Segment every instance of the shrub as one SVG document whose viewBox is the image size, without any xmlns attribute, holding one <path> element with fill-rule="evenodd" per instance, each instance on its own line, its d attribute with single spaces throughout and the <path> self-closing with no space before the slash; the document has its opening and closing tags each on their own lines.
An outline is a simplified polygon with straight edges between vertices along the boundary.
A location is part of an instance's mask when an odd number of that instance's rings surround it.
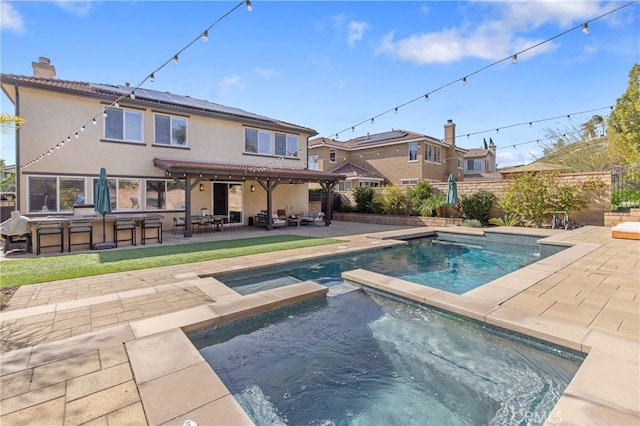
<svg viewBox="0 0 640 426">
<path fill-rule="evenodd" d="M 370 213 L 374 211 L 374 206 L 372 202 L 373 201 L 374 193 L 373 189 L 371 187 L 363 186 L 359 186 L 354 188 L 353 189 L 354 197 L 356 204 L 355 211 L 361 213 Z"/>
<path fill-rule="evenodd" d="M 504 218 L 493 218 L 489 219 L 489 223 L 493 225 L 500 226 L 518 226 L 521 222 L 521 217 L 517 214 L 513 214 L 509 215 L 505 215 Z"/>
<path fill-rule="evenodd" d="M 424 201 L 428 199 L 432 196 L 432 189 L 431 184 L 427 181 L 420 181 L 414 186 L 407 188 L 407 197 L 410 209 L 412 214 L 418 215 L 422 215 L 422 211 L 421 207 Z"/>
<path fill-rule="evenodd" d="M 443 214 L 443 209 L 447 207 L 446 199 L 444 194 L 437 194 L 421 201 L 419 208 L 419 212 L 421 216 L 430 217 L 436 215 L 436 212 Z"/>
<path fill-rule="evenodd" d="M 397 186 L 392 185 L 390 186 L 385 186 L 376 192 L 373 199 L 374 205 L 380 209 L 381 213 L 388 214 L 404 214 L 407 209 L 407 199 L 403 190 Z"/>
<path fill-rule="evenodd" d="M 598 195 L 604 187 L 604 182 L 592 180 L 575 185 L 561 185 L 558 180 L 558 173 L 541 173 L 539 174 L 525 174 L 514 179 L 509 185 L 500 201 L 501 207 L 505 212 L 519 214 L 525 223 L 529 223 L 536 227 L 541 226 L 551 211 L 574 211 L 579 210 L 587 206 L 588 200 Z"/>
<path fill-rule="evenodd" d="M 462 196 L 460 201 L 462 217 L 471 220 L 477 220 L 484 225 L 489 224 L 489 212 L 496 198 L 494 194 L 485 190 L 481 190 L 470 196 Z"/>
</svg>

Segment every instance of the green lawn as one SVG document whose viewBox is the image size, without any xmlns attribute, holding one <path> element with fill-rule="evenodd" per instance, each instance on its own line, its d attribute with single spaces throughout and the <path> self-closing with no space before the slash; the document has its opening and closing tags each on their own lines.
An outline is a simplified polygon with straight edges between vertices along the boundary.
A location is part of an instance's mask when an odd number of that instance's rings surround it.
<svg viewBox="0 0 640 426">
<path fill-rule="evenodd" d="M 69 255 L 51 256 L 5 261 L 0 264 L 0 287 L 14 287 L 29 284 L 83 277 L 189 263 L 242 256 L 246 255 L 338 243 L 341 240 L 290 235 L 278 235 L 244 239 L 146 247 L 139 247 L 121 250 L 109 250 Z"/>
</svg>

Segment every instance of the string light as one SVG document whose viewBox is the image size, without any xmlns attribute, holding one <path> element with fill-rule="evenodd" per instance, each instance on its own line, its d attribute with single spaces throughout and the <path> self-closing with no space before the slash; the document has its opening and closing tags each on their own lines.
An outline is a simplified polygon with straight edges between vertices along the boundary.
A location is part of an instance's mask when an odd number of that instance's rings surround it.
<svg viewBox="0 0 640 426">
<path fill-rule="evenodd" d="M 582 26 L 582 31 L 584 35 L 589 34 L 589 31 L 588 22 L 585 22 Z"/>
<path fill-rule="evenodd" d="M 208 32 L 209 31 L 205 30 L 202 36 L 202 40 L 203 42 L 207 42 L 208 40 Z"/>
<path fill-rule="evenodd" d="M 514 54 L 512 58 L 512 62 L 513 64 L 517 64 L 518 60 L 517 54 Z"/>
<path fill-rule="evenodd" d="M 206 36 L 208 39 L 208 32 L 221 21 L 232 13 L 242 5 L 246 5 L 248 11 L 251 12 L 253 10 L 252 5 L 250 0 L 242 0 L 220 17 L 203 32 L 198 34 L 198 36 L 176 53 L 169 59 L 156 69 L 145 77 L 142 81 L 132 88 L 131 92 L 116 99 L 111 105 L 103 108 L 102 114 L 105 119 L 108 115 L 106 110 L 110 107 L 119 107 L 119 101 L 127 97 L 135 100 L 135 90 L 139 88 L 149 79 L 151 83 L 155 81 L 155 74 L 166 66 L 173 60 L 176 65 L 179 61 L 179 55 L 197 41 Z M 53 151 L 53 147 L 52 149 L 39 157 L 35 160 L 32 160 L 20 166 L 22 168 L 27 167 L 38 161 L 46 155 Z M 95 125 L 97 124 L 95 116 L 91 122 Z M 67 137 L 67 142 L 70 142 L 70 137 Z M 75 137 L 79 137 L 78 132 Z"/>
<path fill-rule="evenodd" d="M 463 77 L 449 82 L 429 92 L 432 93 L 442 90 L 460 81 L 464 84 L 466 84 L 469 77 L 477 74 L 508 60 L 513 61 L 515 57 L 529 51 L 537 48 L 569 33 L 580 28 L 584 32 L 586 27 L 588 32 L 588 23 L 584 23 L 573 27 L 551 37 L 512 54 L 504 58 L 489 64 Z M 639 2 L 639 0 L 635 0 L 611 10 L 591 19 L 589 23 L 598 20 L 615 13 L 625 8 L 633 5 Z M 408 101 L 399 106 L 403 107 L 423 98 L 422 94 L 421 96 Z M 357 127 L 365 124 L 367 120 L 361 122 L 354 125 L 353 127 Z M 377 117 L 381 116 L 393 110 L 392 109 L 375 116 Z M 344 132 L 351 127 L 351 126 L 337 133 L 339 134 Z M 425 99 L 429 99 L 427 95 L 424 95 Z"/>
</svg>

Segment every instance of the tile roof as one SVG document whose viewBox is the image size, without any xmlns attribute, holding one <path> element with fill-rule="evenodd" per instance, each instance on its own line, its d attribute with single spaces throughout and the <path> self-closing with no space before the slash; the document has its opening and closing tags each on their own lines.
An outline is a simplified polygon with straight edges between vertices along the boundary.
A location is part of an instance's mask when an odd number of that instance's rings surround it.
<svg viewBox="0 0 640 426">
<path fill-rule="evenodd" d="M 317 138 L 309 141 L 309 148 L 324 146 L 347 150 L 356 150 L 405 143 L 413 141 L 425 141 L 445 147 L 449 146 L 443 141 L 434 137 L 414 132 L 397 129 L 380 133 L 363 135 L 343 142 L 327 138 Z M 464 151 L 464 148 L 456 147 L 456 149 Z"/>
<path fill-rule="evenodd" d="M 330 171 L 334 173 L 346 175 L 347 179 L 362 178 L 366 178 L 380 180 L 384 180 L 384 176 L 376 171 L 373 171 L 349 162 L 348 162 Z"/>
<path fill-rule="evenodd" d="M 222 117 L 228 119 L 285 129 L 298 132 L 308 133 L 312 136 L 318 135 L 315 130 L 265 116 L 248 112 L 238 108 L 229 107 L 200 99 L 143 88 L 135 89 L 135 99 L 131 99 L 127 96 L 133 91 L 133 87 L 119 85 L 94 83 L 9 74 L 0 74 L 0 80 L 3 84 L 16 84 L 29 87 L 95 97 L 110 101 L 123 98 L 122 103 L 138 105 L 146 105 L 169 108 L 194 114 Z"/>
</svg>

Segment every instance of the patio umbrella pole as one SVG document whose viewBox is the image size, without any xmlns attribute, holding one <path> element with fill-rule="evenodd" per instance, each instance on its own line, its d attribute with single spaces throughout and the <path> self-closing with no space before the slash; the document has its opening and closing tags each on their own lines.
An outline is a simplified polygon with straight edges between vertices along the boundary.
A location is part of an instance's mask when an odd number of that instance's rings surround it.
<svg viewBox="0 0 640 426">
<path fill-rule="evenodd" d="M 106 222 L 105 218 L 107 213 L 111 211 L 109 189 L 106 171 L 103 167 L 100 171 L 100 176 L 94 187 L 94 207 L 97 213 L 102 214 L 103 220 L 103 242 L 94 244 L 93 248 L 94 250 L 109 249 L 114 248 L 115 244 L 112 242 L 106 242 Z"/>
</svg>

